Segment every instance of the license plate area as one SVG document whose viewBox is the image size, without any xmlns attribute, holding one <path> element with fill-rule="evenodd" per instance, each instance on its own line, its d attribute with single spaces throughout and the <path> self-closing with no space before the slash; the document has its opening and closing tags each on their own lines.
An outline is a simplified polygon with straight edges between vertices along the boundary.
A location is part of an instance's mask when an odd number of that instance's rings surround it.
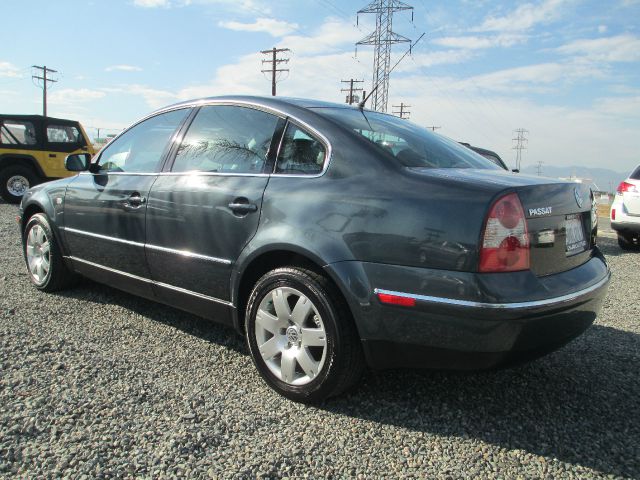
<svg viewBox="0 0 640 480">
<path fill-rule="evenodd" d="M 565 219 L 565 237 L 566 241 L 565 246 L 566 255 L 569 256 L 584 252 L 587 248 L 587 243 L 583 226 L 581 215 L 577 214 L 578 215 L 567 215 Z"/>
</svg>

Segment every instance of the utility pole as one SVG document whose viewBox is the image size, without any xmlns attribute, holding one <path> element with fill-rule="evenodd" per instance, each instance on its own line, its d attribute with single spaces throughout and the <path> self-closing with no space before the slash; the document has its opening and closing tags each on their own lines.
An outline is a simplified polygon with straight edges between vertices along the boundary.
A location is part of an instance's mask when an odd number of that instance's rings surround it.
<svg viewBox="0 0 640 480">
<path fill-rule="evenodd" d="M 393 14 L 398 11 L 411 10 L 413 19 L 413 7 L 398 0 L 373 0 L 364 8 L 358 11 L 357 14 L 376 13 L 376 30 L 355 44 L 357 53 L 357 45 L 370 45 L 375 46 L 372 85 L 373 91 L 372 109 L 381 112 L 387 112 L 391 54 L 391 45 L 401 43 L 411 43 L 410 39 L 392 31 Z"/>
<path fill-rule="evenodd" d="M 56 83 L 58 80 L 48 78 L 48 73 L 58 73 L 56 70 L 50 69 L 45 66 L 38 66 L 34 65 L 31 67 L 42 72 L 42 75 L 32 75 L 32 79 L 38 80 L 42 80 L 43 96 L 43 116 L 46 117 L 47 115 L 47 83 Z"/>
<path fill-rule="evenodd" d="M 356 100 L 357 96 L 353 93 L 364 90 L 361 88 L 354 87 L 354 83 L 364 83 L 364 80 L 357 80 L 352 79 L 348 80 L 341 80 L 341 83 L 348 83 L 350 88 L 345 88 L 341 89 L 341 92 L 348 92 L 348 95 L 346 97 L 346 102 L 350 105 L 359 100 Z"/>
<path fill-rule="evenodd" d="M 520 128 L 513 131 L 516 137 L 512 139 L 516 143 L 513 147 L 514 150 L 516 150 L 516 168 L 518 171 L 521 169 L 522 151 L 527 149 L 528 140 L 527 136 L 529 131 L 523 128 Z"/>
<path fill-rule="evenodd" d="M 434 133 L 435 131 L 435 130 L 443 128 L 440 126 L 427 126 L 429 127 L 425 127 L 433 131 Z"/>
<path fill-rule="evenodd" d="M 401 104 L 399 105 L 393 105 L 392 108 L 398 108 L 400 109 L 396 111 L 392 111 L 393 114 L 399 116 L 399 118 L 404 119 L 409 119 L 410 115 L 410 111 L 404 109 L 412 107 L 410 106 L 412 105 L 407 105 L 401 102 Z"/>
<path fill-rule="evenodd" d="M 262 60 L 262 64 L 270 63 L 272 68 L 260 70 L 263 73 L 271 72 L 272 76 L 272 96 L 276 96 L 276 90 L 277 74 L 281 72 L 289 72 L 289 69 L 279 69 L 278 65 L 282 63 L 288 63 L 290 58 L 277 58 L 277 54 L 283 52 L 288 52 L 291 50 L 287 48 L 276 48 L 272 48 L 274 49 L 261 51 L 262 54 L 266 55 L 270 55 L 273 57 L 266 60 Z"/>
<path fill-rule="evenodd" d="M 537 162 L 536 171 L 537 169 L 537 175 L 540 176 L 542 175 L 542 166 L 544 162 L 540 160 L 540 161 Z"/>
</svg>

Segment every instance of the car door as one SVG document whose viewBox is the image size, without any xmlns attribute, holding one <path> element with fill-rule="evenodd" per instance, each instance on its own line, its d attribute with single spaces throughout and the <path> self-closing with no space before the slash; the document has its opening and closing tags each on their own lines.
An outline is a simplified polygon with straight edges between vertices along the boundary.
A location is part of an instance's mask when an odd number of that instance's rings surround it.
<svg viewBox="0 0 640 480">
<path fill-rule="evenodd" d="M 97 160 L 99 168 L 95 173 L 82 172 L 68 185 L 64 203 L 64 229 L 65 239 L 76 269 L 89 276 L 108 283 L 119 282 L 118 285 L 140 295 L 149 296 L 153 295 L 144 251 L 146 206 L 150 188 L 156 178 L 178 129 L 189 113 L 189 109 L 180 109 L 159 114 L 140 122 L 118 137 L 104 149 Z"/>
<path fill-rule="evenodd" d="M 150 191 L 147 214 L 147 258 L 152 278 L 156 281 L 157 294 L 162 298 L 188 305 L 201 300 L 230 305 L 230 277 L 232 265 L 257 230 L 263 194 L 267 184 L 276 148 L 273 133 L 284 125 L 284 120 L 264 111 L 243 106 L 223 105 L 202 106 L 195 116 L 176 152 L 170 171 L 160 175 Z"/>
</svg>

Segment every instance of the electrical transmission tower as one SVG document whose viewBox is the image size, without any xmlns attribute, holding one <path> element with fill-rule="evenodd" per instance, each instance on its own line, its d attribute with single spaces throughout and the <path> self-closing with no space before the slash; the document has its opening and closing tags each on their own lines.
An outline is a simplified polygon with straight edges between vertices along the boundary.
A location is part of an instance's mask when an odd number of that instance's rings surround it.
<svg viewBox="0 0 640 480">
<path fill-rule="evenodd" d="M 399 118 L 404 119 L 409 119 L 410 115 L 410 111 L 406 110 L 406 108 L 410 108 L 411 106 L 412 105 L 407 105 L 401 102 L 400 105 L 393 105 L 392 108 L 396 108 L 400 110 L 393 111 L 391 112 L 395 115 L 399 116 Z"/>
<path fill-rule="evenodd" d="M 516 142 L 512 149 L 516 150 L 516 169 L 521 170 L 522 151 L 527 149 L 528 140 L 527 136 L 529 132 L 528 130 L 521 128 L 514 130 L 514 134 L 517 136 L 511 140 Z"/>
<path fill-rule="evenodd" d="M 40 86 L 43 90 L 43 116 L 46 117 L 47 115 L 47 87 L 48 83 L 56 83 L 58 80 L 48 78 L 48 73 L 58 73 L 56 70 L 50 69 L 45 66 L 39 66 L 33 65 L 32 68 L 40 71 L 41 75 L 33 74 L 31 79 L 35 80 L 42 81 L 42 85 Z"/>
<path fill-rule="evenodd" d="M 354 95 L 354 92 L 363 91 L 363 89 L 361 88 L 354 87 L 354 83 L 363 83 L 365 80 L 357 80 L 351 79 L 349 80 L 342 80 L 341 83 L 345 83 L 349 84 L 349 88 L 345 88 L 341 89 L 341 92 L 348 92 L 346 98 L 346 102 L 350 105 L 355 102 L 359 102 L 359 97 L 356 95 Z"/>
<path fill-rule="evenodd" d="M 540 176 L 542 175 L 542 169 L 544 162 L 540 160 L 540 161 L 537 162 L 536 171 L 537 169 L 537 175 Z"/>
<path fill-rule="evenodd" d="M 376 29 L 366 37 L 356 43 L 356 50 L 358 45 L 371 45 L 375 46 L 374 58 L 372 88 L 373 99 L 372 104 L 373 111 L 387 112 L 391 53 L 391 45 L 402 43 L 411 43 L 410 39 L 392 31 L 393 14 L 398 11 L 411 10 L 413 19 L 413 7 L 398 0 L 374 0 L 365 7 L 357 12 L 357 14 L 376 13 Z"/>
<path fill-rule="evenodd" d="M 272 96 L 276 96 L 276 89 L 277 77 L 278 73 L 283 72 L 289 72 L 289 69 L 281 69 L 277 66 L 282 63 L 288 63 L 290 59 L 286 58 L 277 58 L 278 53 L 284 52 L 288 52 L 291 50 L 287 48 L 278 48 L 272 48 L 274 49 L 261 51 L 261 53 L 267 55 L 271 55 L 272 58 L 266 60 L 262 60 L 262 64 L 269 63 L 271 64 L 271 68 L 261 70 L 262 73 L 266 73 L 270 72 L 272 79 Z"/>
<path fill-rule="evenodd" d="M 440 126 L 429 126 L 425 128 L 431 129 L 434 133 L 435 131 L 435 130 L 443 128 Z"/>
</svg>

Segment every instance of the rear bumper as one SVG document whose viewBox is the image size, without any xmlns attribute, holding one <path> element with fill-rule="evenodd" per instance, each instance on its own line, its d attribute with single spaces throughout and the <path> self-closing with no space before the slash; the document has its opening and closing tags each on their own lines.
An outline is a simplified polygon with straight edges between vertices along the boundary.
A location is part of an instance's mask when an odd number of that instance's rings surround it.
<svg viewBox="0 0 640 480">
<path fill-rule="evenodd" d="M 366 305 L 361 302 L 354 313 L 369 366 L 376 368 L 415 367 L 452 369 L 487 369 L 527 361 L 559 348 L 585 331 L 594 321 L 600 309 L 609 284 L 610 272 L 601 256 L 595 256 L 586 263 L 572 270 L 538 279 L 529 272 L 485 275 L 456 272 L 436 271 L 403 267 L 365 265 L 363 269 L 369 272 L 368 284 L 384 284 L 397 278 L 403 268 L 409 281 L 396 289 L 374 287 Z M 401 307 L 381 304 L 375 295 L 376 289 L 383 293 L 388 292 L 416 299 L 415 307 Z M 441 294 L 443 287 L 436 284 L 438 275 L 445 285 L 455 279 L 457 294 Z M 424 293 L 411 293 L 409 284 L 416 290 L 422 289 Z M 428 290 L 437 291 L 438 295 L 427 295 Z M 386 276 L 377 276 L 386 270 Z"/>
<path fill-rule="evenodd" d="M 638 222 L 634 222 L 622 221 L 624 222 L 616 221 L 611 221 L 611 228 L 617 232 L 626 233 L 633 233 L 637 234 L 640 233 L 640 217 L 636 217 Z"/>
</svg>

